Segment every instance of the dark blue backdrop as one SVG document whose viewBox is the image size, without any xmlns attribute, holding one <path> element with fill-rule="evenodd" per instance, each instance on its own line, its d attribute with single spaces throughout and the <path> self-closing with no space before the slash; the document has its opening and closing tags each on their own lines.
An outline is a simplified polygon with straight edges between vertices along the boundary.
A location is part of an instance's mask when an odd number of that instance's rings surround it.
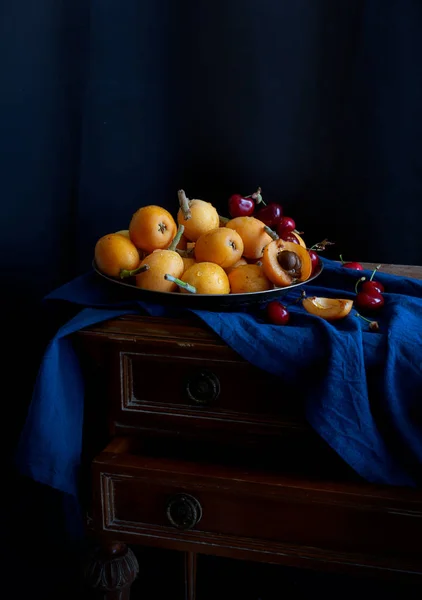
<svg viewBox="0 0 422 600">
<path fill-rule="evenodd" d="M 422 3 L 418 0 L 294 0 L 183 0 L 42 0 L 36 3 L 25 0 L 0 3 L 1 110 L 0 115 L 1 192 L 3 217 L 2 266 L 18 296 L 25 287 L 34 299 L 89 266 L 96 237 L 127 224 L 134 209 L 152 201 L 175 207 L 177 189 L 183 185 L 190 194 L 221 203 L 222 208 L 233 189 L 248 192 L 261 184 L 268 199 L 280 201 L 295 215 L 310 241 L 327 236 L 338 243 L 337 251 L 355 259 L 418 264 L 422 256 L 422 238 L 419 223 L 422 188 L 422 126 L 420 110 L 422 103 Z M 18 272 L 25 265 L 25 278 Z"/>
<path fill-rule="evenodd" d="M 174 209 L 177 188 L 184 187 L 189 195 L 215 201 L 224 212 L 228 195 L 234 191 L 250 192 L 261 184 L 267 199 L 280 201 L 297 220 L 308 242 L 328 237 L 338 243 L 331 252 L 359 260 L 420 264 L 422 256 L 421 216 L 422 178 L 422 1 L 416 0 L 28 0 L 1 0 L 0 5 L 0 192 L 2 216 L 1 259 L 5 316 L 3 329 L 10 325 L 8 377 L 15 384 L 13 434 L 20 429 L 43 345 L 51 332 L 39 318 L 39 299 L 54 287 L 89 268 L 95 241 L 102 234 L 127 226 L 130 216 L 141 204 L 158 203 Z"/>
</svg>

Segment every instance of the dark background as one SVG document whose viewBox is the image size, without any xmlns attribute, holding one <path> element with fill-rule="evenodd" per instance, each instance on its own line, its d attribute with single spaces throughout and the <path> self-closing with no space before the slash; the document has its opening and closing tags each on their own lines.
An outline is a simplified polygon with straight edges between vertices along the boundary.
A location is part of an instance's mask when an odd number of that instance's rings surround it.
<svg viewBox="0 0 422 600">
<path fill-rule="evenodd" d="M 418 0 L 42 0 L 0 0 L 0 192 L 2 216 L 1 261 L 3 312 L 3 342 L 7 355 L 4 382 L 11 382 L 13 391 L 6 396 L 8 452 L 11 456 L 26 411 L 42 351 L 52 332 L 41 313 L 40 301 L 48 291 L 90 268 L 94 244 L 99 236 L 127 226 L 133 212 L 143 204 L 158 203 L 174 211 L 180 186 L 191 196 L 211 200 L 224 214 L 228 197 L 232 192 L 251 193 L 260 184 L 267 201 L 279 201 L 294 218 L 309 244 L 327 237 L 336 243 L 329 256 L 364 261 L 421 264 L 422 126 L 422 2 Z M 27 538 L 37 547 L 36 538 L 53 546 L 60 535 L 60 499 L 34 486 L 28 495 L 42 520 L 35 536 L 31 509 L 25 504 Z"/>
</svg>

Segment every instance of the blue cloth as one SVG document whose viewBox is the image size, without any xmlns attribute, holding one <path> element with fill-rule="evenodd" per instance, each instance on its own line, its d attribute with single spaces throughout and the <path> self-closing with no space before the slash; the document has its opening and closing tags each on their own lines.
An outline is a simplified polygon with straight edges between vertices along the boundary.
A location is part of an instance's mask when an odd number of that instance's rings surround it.
<svg viewBox="0 0 422 600">
<path fill-rule="evenodd" d="M 247 361 L 293 385 L 305 388 L 307 420 L 315 430 L 360 476 L 373 483 L 410 486 L 419 486 L 422 476 L 422 282 L 381 273 L 376 278 L 386 287 L 384 308 L 377 318 L 381 327 L 379 333 L 370 332 L 367 322 L 355 316 L 354 311 L 347 318 L 332 324 L 307 313 L 297 300 L 302 290 L 293 290 L 283 298 L 293 316 L 289 325 L 281 327 L 266 323 L 262 306 L 247 312 L 223 313 L 191 310 Z M 102 279 L 94 272 L 90 272 L 61 287 L 45 298 L 45 303 L 72 303 L 78 313 L 59 329 L 47 348 L 41 364 L 26 422 L 18 445 L 17 460 L 22 473 L 40 482 L 76 496 L 82 439 L 84 384 L 77 357 L 69 334 L 93 324 L 128 313 L 176 316 L 184 312 L 125 298 L 122 288 Z M 342 268 L 338 263 L 323 258 L 325 268 L 320 277 L 303 288 L 308 295 L 353 298 L 356 280 L 363 275 L 370 276 L 369 272 L 359 273 Z"/>
</svg>

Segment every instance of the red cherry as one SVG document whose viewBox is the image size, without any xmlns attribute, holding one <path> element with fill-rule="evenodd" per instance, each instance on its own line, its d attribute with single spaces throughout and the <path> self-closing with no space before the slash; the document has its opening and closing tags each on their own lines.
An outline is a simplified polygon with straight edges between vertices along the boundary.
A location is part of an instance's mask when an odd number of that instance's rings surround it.
<svg viewBox="0 0 422 600">
<path fill-rule="evenodd" d="M 233 194 L 229 199 L 228 203 L 228 207 L 229 213 L 232 218 L 243 216 L 250 216 L 254 213 L 255 207 L 255 203 L 253 199 L 245 197 L 239 194 Z"/>
<path fill-rule="evenodd" d="M 355 262 L 349 262 L 347 263 L 343 263 L 343 267 L 348 269 L 359 270 L 364 270 L 363 266 L 359 263 Z"/>
<path fill-rule="evenodd" d="M 284 305 L 278 301 L 272 301 L 267 305 L 266 310 L 268 319 L 272 324 L 279 325 L 285 325 L 289 322 L 290 318 L 290 313 Z"/>
<path fill-rule="evenodd" d="M 296 225 L 294 220 L 290 217 L 284 216 L 280 219 L 278 226 L 277 227 L 277 232 L 279 236 L 283 239 L 283 233 L 294 231 L 296 229 Z"/>
<path fill-rule="evenodd" d="M 265 224 L 269 227 L 276 227 L 279 223 L 282 217 L 283 210 L 280 204 L 274 203 L 269 203 L 258 211 L 255 216 Z"/>
<path fill-rule="evenodd" d="M 344 262 L 342 257 L 340 254 L 340 259 L 342 263 L 342 267 L 349 269 L 358 270 L 364 270 L 363 266 L 360 263 L 356 262 Z"/>
<path fill-rule="evenodd" d="M 364 270 L 363 266 L 360 263 L 356 262 L 344 262 L 342 257 L 340 254 L 340 258 L 342 265 L 342 267 L 345 268 L 355 270 Z"/>
<path fill-rule="evenodd" d="M 300 244 L 298 238 L 294 235 L 292 231 L 284 231 L 279 237 L 285 241 L 297 244 Z"/>
<path fill-rule="evenodd" d="M 320 263 L 320 259 L 318 254 L 317 252 L 313 250 L 310 250 L 308 251 L 311 259 L 312 269 L 312 275 L 318 267 Z"/>
<path fill-rule="evenodd" d="M 384 303 L 384 297 L 379 293 L 374 292 L 370 294 L 360 291 L 357 295 L 355 300 L 355 304 L 360 310 L 373 311 L 378 310 L 383 307 Z"/>
<path fill-rule="evenodd" d="M 371 280 L 367 281 L 365 281 L 362 285 L 360 289 L 360 291 L 366 293 L 370 295 L 374 294 L 381 294 L 385 291 L 384 287 L 381 283 Z"/>
</svg>

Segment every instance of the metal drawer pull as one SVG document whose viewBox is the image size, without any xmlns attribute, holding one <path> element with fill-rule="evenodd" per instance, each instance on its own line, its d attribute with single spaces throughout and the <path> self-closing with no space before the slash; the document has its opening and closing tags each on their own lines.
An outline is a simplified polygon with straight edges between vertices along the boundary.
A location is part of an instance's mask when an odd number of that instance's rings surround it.
<svg viewBox="0 0 422 600">
<path fill-rule="evenodd" d="M 192 375 L 191 375 L 187 381 L 185 390 L 187 395 L 190 400 L 198 404 L 204 405 L 216 400 L 220 393 L 220 382 L 217 376 L 211 371 L 202 370 Z"/>
<path fill-rule="evenodd" d="M 198 500 L 193 496 L 186 494 L 177 494 L 168 501 L 166 510 L 166 514 L 170 524 L 179 529 L 192 529 L 200 520 L 202 516 L 202 508 Z"/>
</svg>

